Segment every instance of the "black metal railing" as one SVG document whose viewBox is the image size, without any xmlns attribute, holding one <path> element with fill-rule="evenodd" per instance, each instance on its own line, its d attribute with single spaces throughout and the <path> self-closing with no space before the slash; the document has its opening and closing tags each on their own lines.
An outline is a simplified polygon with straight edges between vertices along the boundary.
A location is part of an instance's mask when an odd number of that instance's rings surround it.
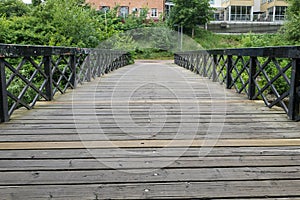
<svg viewBox="0 0 300 200">
<path fill-rule="evenodd" d="M 0 43 L 0 122 L 4 122 L 8 121 L 10 117 L 17 108 L 24 107 L 31 110 L 38 100 L 42 100 L 51 101 L 57 92 L 64 94 L 68 88 L 76 88 L 77 84 L 81 84 L 84 82 L 88 82 L 104 74 L 126 65 L 130 63 L 130 54 L 123 51 L 118 51 L 94 49 L 74 48 L 35 46 L 10 45 Z"/>
<path fill-rule="evenodd" d="M 175 64 L 176 64 L 215 81 L 226 84 L 226 88 L 230 89 L 234 88 L 238 93 L 245 93 L 250 100 L 258 99 L 262 99 L 266 105 L 270 108 L 276 105 L 282 107 L 291 120 L 300 121 L 300 104 L 300 46 L 289 46 L 287 47 L 246 48 L 232 49 L 206 50 L 175 53 Z"/>
</svg>

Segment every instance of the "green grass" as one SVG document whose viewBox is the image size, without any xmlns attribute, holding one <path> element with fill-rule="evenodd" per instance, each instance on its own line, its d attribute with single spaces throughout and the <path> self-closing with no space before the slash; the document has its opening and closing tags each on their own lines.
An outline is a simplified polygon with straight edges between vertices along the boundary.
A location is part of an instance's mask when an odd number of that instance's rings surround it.
<svg viewBox="0 0 300 200">
<path fill-rule="evenodd" d="M 163 50 L 158 49 L 154 49 L 150 48 L 151 49 L 146 49 L 138 50 L 132 53 L 133 58 L 136 59 L 142 59 L 159 60 L 173 60 L 174 58 L 174 54 L 171 52 Z"/>
<path fill-rule="evenodd" d="M 195 41 L 199 43 L 204 49 L 208 49 L 227 48 L 232 48 L 240 46 L 243 36 L 244 35 L 226 35 L 216 34 L 209 31 L 205 30 L 201 28 L 197 28 L 195 31 Z"/>
<path fill-rule="evenodd" d="M 195 35 L 194 40 L 198 43 L 205 49 L 217 49 L 228 48 L 251 47 L 256 47 L 273 46 L 296 45 L 300 43 L 293 43 L 289 41 L 285 40 L 285 39 L 281 33 L 269 34 L 255 34 L 251 33 L 236 35 L 230 35 L 218 34 L 205 30 L 202 28 L 197 28 L 195 31 Z M 166 60 L 173 59 L 173 53 L 168 51 L 156 49 L 150 49 L 144 49 L 133 52 L 133 57 L 136 59 L 153 59 Z"/>
</svg>

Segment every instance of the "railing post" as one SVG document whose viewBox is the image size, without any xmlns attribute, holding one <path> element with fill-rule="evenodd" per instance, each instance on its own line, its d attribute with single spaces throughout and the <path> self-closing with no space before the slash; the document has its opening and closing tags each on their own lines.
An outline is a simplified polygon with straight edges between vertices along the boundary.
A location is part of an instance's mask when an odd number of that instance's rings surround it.
<svg viewBox="0 0 300 200">
<path fill-rule="evenodd" d="M 190 70 L 190 54 L 187 54 L 187 56 L 186 60 L 187 64 L 186 69 Z"/>
<path fill-rule="evenodd" d="M 179 55 L 179 64 L 182 68 L 183 66 L 183 59 L 182 55 Z"/>
<path fill-rule="evenodd" d="M 291 120 L 299 120 L 299 116 L 300 112 L 299 110 L 300 108 L 299 106 L 300 102 L 300 98 L 298 92 L 300 85 L 300 59 L 293 59 L 292 69 L 291 84 L 290 89 L 289 106 L 288 115 Z"/>
<path fill-rule="evenodd" d="M 1 101 L 0 106 L 0 122 L 5 122 L 9 121 L 8 108 L 7 90 L 6 85 L 6 79 L 5 66 L 4 61 L 1 57 L 0 59 L 0 97 Z"/>
<path fill-rule="evenodd" d="M 97 77 L 100 77 L 102 75 L 103 71 L 102 68 L 103 70 L 103 63 L 102 63 L 105 58 L 102 56 L 104 55 L 101 50 L 101 52 L 99 51 L 97 51 L 96 55 L 95 53 L 96 59 L 96 65 Z"/>
<path fill-rule="evenodd" d="M 193 52 L 190 56 L 190 62 L 189 60 L 190 64 L 189 70 L 193 72 L 194 70 L 194 56 Z"/>
<path fill-rule="evenodd" d="M 44 71 L 47 76 L 47 82 L 45 86 L 46 96 L 48 101 L 52 101 L 53 99 L 53 89 L 52 84 L 53 86 L 52 72 L 51 57 L 49 56 L 45 56 L 44 59 Z"/>
<path fill-rule="evenodd" d="M 196 69 L 196 73 L 199 74 L 200 74 L 200 65 L 199 67 L 200 63 L 200 53 L 197 53 L 196 56 L 196 67 L 195 65 Z"/>
<path fill-rule="evenodd" d="M 232 60 L 232 55 L 228 55 L 227 58 L 227 62 L 226 77 L 226 87 L 227 89 L 231 89 L 232 80 L 231 75 L 233 65 Z"/>
<path fill-rule="evenodd" d="M 91 82 L 92 75 L 91 68 L 90 54 L 88 54 L 86 58 L 87 72 L 87 82 Z"/>
<path fill-rule="evenodd" d="M 217 55 L 213 55 L 213 67 L 212 78 L 213 82 L 217 82 L 218 79 L 217 74 L 218 59 Z"/>
<path fill-rule="evenodd" d="M 256 69 L 257 67 L 256 62 L 257 58 L 255 57 L 251 57 L 250 60 L 250 64 L 249 71 L 250 71 L 249 75 L 249 79 L 248 92 L 249 92 L 248 97 L 250 100 L 254 100 L 254 98 L 256 91 L 255 79 L 254 77 L 256 73 Z"/>
<path fill-rule="evenodd" d="M 70 58 L 70 66 L 72 75 L 70 80 L 70 84 L 71 83 L 73 87 L 72 89 L 75 89 L 77 84 L 76 83 L 76 55 L 74 54 L 75 55 L 71 55 Z"/>
<path fill-rule="evenodd" d="M 207 70 L 207 57 L 206 53 L 203 53 L 203 60 L 204 58 L 203 63 L 203 77 L 207 77 L 207 73 L 208 75 Z"/>
</svg>

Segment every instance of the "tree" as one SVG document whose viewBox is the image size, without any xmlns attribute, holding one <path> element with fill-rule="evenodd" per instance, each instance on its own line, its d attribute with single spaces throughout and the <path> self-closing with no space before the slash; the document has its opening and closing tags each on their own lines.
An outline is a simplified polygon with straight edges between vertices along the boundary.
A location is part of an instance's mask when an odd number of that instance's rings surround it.
<svg viewBox="0 0 300 200">
<path fill-rule="evenodd" d="M 32 4 L 33 6 L 37 6 L 41 4 L 42 2 L 42 0 L 32 0 Z"/>
<path fill-rule="evenodd" d="M 185 28 L 193 30 L 192 31 L 192 37 L 194 37 L 194 28 L 198 25 L 204 24 L 207 23 L 212 15 L 212 10 L 214 9 L 210 7 L 209 0 L 174 0 L 175 5 L 172 9 L 168 21 L 169 19 L 169 25 L 173 27 L 176 25 L 184 26 Z"/>
<path fill-rule="evenodd" d="M 300 31 L 299 33 L 300 27 L 300 1 L 298 0 L 288 0 L 289 4 L 289 6 L 287 10 L 287 16 L 288 22 L 285 24 L 284 29 L 288 40 L 291 40 L 295 42 L 300 42 Z"/>
<path fill-rule="evenodd" d="M 7 17 L 19 16 L 23 16 L 25 14 L 30 10 L 28 6 L 20 0 L 1 0 L 0 3 L 0 16 L 3 15 Z"/>
<path fill-rule="evenodd" d="M 98 45 L 99 41 L 100 30 L 98 30 L 99 24 L 94 11 L 84 4 L 84 0 L 48 0 L 44 3 L 34 8 L 36 11 L 34 15 L 39 19 L 42 23 L 51 25 L 55 31 L 53 31 L 48 44 L 46 45 L 61 46 L 69 46 L 90 47 L 94 47 Z"/>
</svg>

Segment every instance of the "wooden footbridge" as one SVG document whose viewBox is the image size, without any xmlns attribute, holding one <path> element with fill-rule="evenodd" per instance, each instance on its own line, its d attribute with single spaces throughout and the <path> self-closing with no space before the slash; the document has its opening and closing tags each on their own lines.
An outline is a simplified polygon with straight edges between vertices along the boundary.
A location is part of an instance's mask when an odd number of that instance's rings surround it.
<svg viewBox="0 0 300 200">
<path fill-rule="evenodd" d="M 1 88 L 0 123 L 0 200 L 31 199 L 154 199 L 300 199 L 300 126 L 299 121 L 300 47 L 286 47 L 251 49 L 203 51 L 176 53 L 175 61 L 136 61 L 131 65 L 129 54 L 120 51 L 5 45 L 0 45 Z"/>
</svg>

